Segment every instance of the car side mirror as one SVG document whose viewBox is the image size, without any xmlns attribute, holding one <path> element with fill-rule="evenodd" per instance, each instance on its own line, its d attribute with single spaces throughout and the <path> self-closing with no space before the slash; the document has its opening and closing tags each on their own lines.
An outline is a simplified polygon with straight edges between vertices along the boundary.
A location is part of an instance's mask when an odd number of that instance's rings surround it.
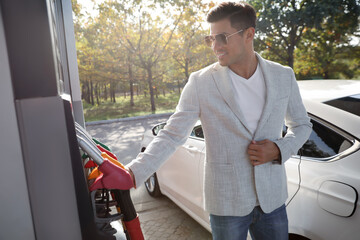
<svg viewBox="0 0 360 240">
<path fill-rule="evenodd" d="M 156 136 L 158 134 L 161 129 L 163 129 L 166 124 L 167 123 L 161 123 L 157 125 L 155 125 L 152 129 L 153 136 L 154 134 Z"/>
</svg>

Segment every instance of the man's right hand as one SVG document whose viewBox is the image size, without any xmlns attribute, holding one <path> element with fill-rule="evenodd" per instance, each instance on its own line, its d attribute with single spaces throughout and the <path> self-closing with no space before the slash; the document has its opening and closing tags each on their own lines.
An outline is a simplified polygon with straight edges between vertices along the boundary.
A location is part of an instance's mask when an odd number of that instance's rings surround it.
<svg viewBox="0 0 360 240">
<path fill-rule="evenodd" d="M 134 188 L 136 188 L 135 176 L 134 175 L 131 169 L 125 166 L 125 170 L 127 170 L 131 177 L 133 182 Z"/>
</svg>

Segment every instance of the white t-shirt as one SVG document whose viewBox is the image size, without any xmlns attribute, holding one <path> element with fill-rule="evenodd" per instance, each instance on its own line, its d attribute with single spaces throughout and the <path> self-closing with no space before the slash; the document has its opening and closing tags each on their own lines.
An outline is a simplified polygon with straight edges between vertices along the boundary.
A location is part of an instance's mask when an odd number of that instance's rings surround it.
<svg viewBox="0 0 360 240">
<path fill-rule="evenodd" d="M 259 64 L 258 64 L 255 72 L 248 80 L 238 75 L 229 69 L 229 71 L 235 90 L 236 95 L 235 97 L 240 106 L 240 107 L 250 131 L 254 134 L 263 111 L 264 105 L 265 105 L 266 95 L 265 84 L 264 77 L 260 68 Z"/>
</svg>

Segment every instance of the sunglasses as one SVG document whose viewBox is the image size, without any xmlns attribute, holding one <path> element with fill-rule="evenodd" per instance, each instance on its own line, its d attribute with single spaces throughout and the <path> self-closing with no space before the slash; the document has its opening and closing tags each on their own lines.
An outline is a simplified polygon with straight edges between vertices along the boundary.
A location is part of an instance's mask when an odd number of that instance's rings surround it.
<svg viewBox="0 0 360 240">
<path fill-rule="evenodd" d="M 213 35 L 205 36 L 205 39 L 204 39 L 207 46 L 212 47 L 215 41 L 215 40 L 219 43 L 223 45 L 226 45 L 228 42 L 228 38 L 229 38 L 234 35 L 243 31 L 245 29 L 243 29 L 229 35 L 226 35 L 223 33 L 215 35 Z"/>
</svg>

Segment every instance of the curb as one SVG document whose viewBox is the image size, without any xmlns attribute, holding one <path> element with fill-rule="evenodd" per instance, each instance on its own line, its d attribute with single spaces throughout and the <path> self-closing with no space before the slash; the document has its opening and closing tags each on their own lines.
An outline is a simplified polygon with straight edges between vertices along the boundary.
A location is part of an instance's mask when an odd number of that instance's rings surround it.
<svg viewBox="0 0 360 240">
<path fill-rule="evenodd" d="M 120 122 L 124 122 L 136 120 L 145 119 L 149 119 L 161 117 L 169 117 L 174 113 L 164 113 L 160 114 L 153 114 L 141 116 L 132 117 L 115 119 L 107 120 L 103 120 L 88 122 L 85 123 L 85 126 L 89 126 L 106 124 Z"/>
</svg>

